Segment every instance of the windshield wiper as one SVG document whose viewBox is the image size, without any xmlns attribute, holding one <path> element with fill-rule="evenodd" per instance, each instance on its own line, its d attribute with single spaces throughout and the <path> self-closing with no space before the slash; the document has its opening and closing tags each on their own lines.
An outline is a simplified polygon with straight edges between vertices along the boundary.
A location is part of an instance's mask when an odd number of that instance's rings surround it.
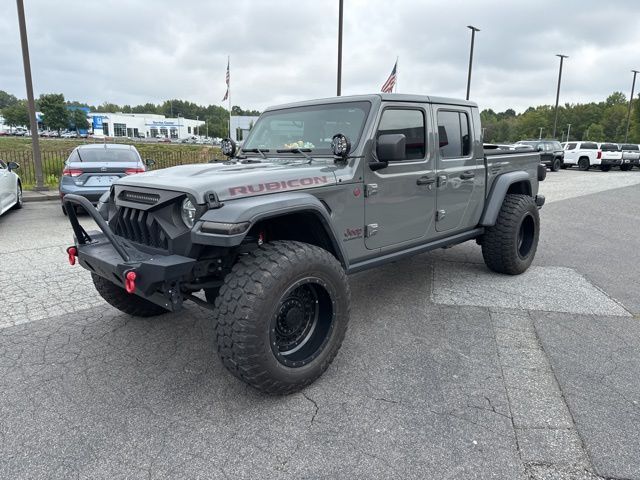
<svg viewBox="0 0 640 480">
<path fill-rule="evenodd" d="M 257 148 L 244 149 L 244 148 L 240 150 L 245 153 L 258 153 L 265 159 L 267 158 L 265 154 L 263 153 L 267 153 L 271 150 L 267 149 L 263 149 Z"/>
<path fill-rule="evenodd" d="M 299 153 L 309 160 L 308 164 L 309 163 L 311 163 L 314 159 L 310 156 L 305 153 L 307 152 L 311 152 L 312 150 L 308 148 L 294 148 L 290 149 L 279 149 L 275 152 L 280 153 Z"/>
</svg>

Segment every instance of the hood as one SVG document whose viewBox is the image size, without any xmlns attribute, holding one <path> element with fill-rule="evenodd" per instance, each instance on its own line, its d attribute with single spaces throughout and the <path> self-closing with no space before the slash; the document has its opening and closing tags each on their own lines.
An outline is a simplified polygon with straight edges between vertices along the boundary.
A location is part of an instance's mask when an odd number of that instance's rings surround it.
<svg viewBox="0 0 640 480">
<path fill-rule="evenodd" d="M 299 162 L 289 163 L 273 161 L 263 161 L 259 163 L 217 163 L 185 165 L 147 172 L 122 178 L 115 184 L 154 189 L 185 192 L 194 197 L 198 203 L 204 203 L 206 194 L 214 192 L 221 201 L 267 194 L 328 186 L 336 183 L 333 163 L 325 163 L 320 160 L 313 163 Z"/>
</svg>

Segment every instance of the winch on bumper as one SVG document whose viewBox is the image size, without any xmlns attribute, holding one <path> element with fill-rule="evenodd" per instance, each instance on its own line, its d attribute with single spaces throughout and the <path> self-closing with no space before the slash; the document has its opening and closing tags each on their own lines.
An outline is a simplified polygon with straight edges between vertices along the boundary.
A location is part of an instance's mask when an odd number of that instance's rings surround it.
<svg viewBox="0 0 640 480">
<path fill-rule="evenodd" d="M 136 294 L 170 311 L 178 310 L 182 307 L 183 296 L 180 289 L 180 284 L 193 270 L 197 260 L 188 257 L 172 254 L 167 255 L 151 254 L 141 251 L 130 243 L 115 236 L 110 227 L 87 199 L 70 193 L 63 198 L 74 233 L 75 245 L 67 250 L 70 263 L 75 263 L 76 257 L 84 268 L 126 289 L 129 293 Z M 87 233 L 79 222 L 73 205 L 81 206 L 94 220 L 102 232 L 92 231 Z"/>
</svg>

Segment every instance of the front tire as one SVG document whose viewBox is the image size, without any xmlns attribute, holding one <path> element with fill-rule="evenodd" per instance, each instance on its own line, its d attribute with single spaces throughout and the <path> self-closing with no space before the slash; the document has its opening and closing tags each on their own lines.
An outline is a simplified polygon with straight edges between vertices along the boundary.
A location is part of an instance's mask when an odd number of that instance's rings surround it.
<svg viewBox="0 0 640 480">
<path fill-rule="evenodd" d="M 227 369 L 240 380 L 263 392 L 271 394 L 288 394 L 300 390 L 320 377 L 332 362 L 343 341 L 349 320 L 350 291 L 345 272 L 333 255 L 319 247 L 300 242 L 288 241 L 270 242 L 239 259 L 225 279 L 215 303 L 215 326 L 218 355 Z"/>
<path fill-rule="evenodd" d="M 482 239 L 482 253 L 486 266 L 495 272 L 513 275 L 521 274 L 529 268 L 535 256 L 539 239 L 539 231 L 540 223 L 538 209 L 533 198 L 527 195 L 513 194 L 508 194 L 505 198 L 494 226 L 488 227 Z"/>
<path fill-rule="evenodd" d="M 92 278 L 95 288 L 105 301 L 117 309 L 129 315 L 141 317 L 148 317 L 157 316 L 168 312 L 169 311 L 137 295 L 127 293 L 123 288 L 92 272 Z"/>
<path fill-rule="evenodd" d="M 22 188 L 20 184 L 18 184 L 17 187 L 16 196 L 17 196 L 15 205 L 12 207 L 15 209 L 21 209 L 23 206 L 23 193 Z"/>
<path fill-rule="evenodd" d="M 555 158 L 553 162 L 552 161 L 551 170 L 553 172 L 557 172 L 561 169 L 562 165 L 562 160 L 559 158 Z"/>
</svg>

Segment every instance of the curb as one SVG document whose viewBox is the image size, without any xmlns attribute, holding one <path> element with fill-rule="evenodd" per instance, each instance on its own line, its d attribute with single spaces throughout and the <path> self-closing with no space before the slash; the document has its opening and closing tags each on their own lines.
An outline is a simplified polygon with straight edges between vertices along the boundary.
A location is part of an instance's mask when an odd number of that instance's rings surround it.
<svg viewBox="0 0 640 480">
<path fill-rule="evenodd" d="M 29 195 L 23 194 L 23 203 L 37 202 L 52 201 L 59 200 L 59 196 L 57 195 Z"/>
</svg>

